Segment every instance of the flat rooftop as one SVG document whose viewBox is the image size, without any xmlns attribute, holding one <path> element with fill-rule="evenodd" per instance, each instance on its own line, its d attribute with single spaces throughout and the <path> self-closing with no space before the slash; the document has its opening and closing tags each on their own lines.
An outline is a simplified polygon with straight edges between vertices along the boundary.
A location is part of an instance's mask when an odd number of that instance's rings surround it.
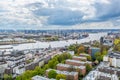
<svg viewBox="0 0 120 80">
<path fill-rule="evenodd" d="M 86 57 L 74 56 L 72 57 L 75 58 L 84 59 L 88 59 Z"/>
<path fill-rule="evenodd" d="M 72 60 L 69 59 L 65 61 L 67 61 L 75 63 L 83 64 L 87 63 L 82 61 Z"/>
<path fill-rule="evenodd" d="M 72 66 L 72 65 L 66 64 L 60 64 L 62 63 L 58 64 L 57 66 L 66 67 L 68 68 Z M 85 69 L 87 67 L 83 66 L 73 66 L 76 70 L 78 68 L 81 69 Z"/>
</svg>

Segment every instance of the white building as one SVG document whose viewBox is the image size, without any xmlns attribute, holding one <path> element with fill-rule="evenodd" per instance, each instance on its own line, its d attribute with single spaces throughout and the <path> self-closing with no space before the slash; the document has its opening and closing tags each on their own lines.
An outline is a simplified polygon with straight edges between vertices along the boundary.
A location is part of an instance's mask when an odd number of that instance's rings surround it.
<svg viewBox="0 0 120 80">
<path fill-rule="evenodd" d="M 112 46 L 114 43 L 114 37 L 110 36 L 106 36 L 108 37 L 102 37 L 101 40 L 102 44 L 103 42 L 103 45 Z"/>
<path fill-rule="evenodd" d="M 108 61 L 108 56 L 104 56 L 103 59 L 103 61 Z"/>
<path fill-rule="evenodd" d="M 0 78 L 2 78 L 4 74 L 5 70 L 7 67 L 8 66 L 6 62 L 0 62 Z"/>
<path fill-rule="evenodd" d="M 116 67 L 120 67 L 120 53 L 116 52 L 112 52 L 107 55 L 103 57 L 103 61 L 107 61 L 110 62 L 110 66 Z"/>
<path fill-rule="evenodd" d="M 82 80 L 119 80 L 118 76 L 114 74 L 110 74 L 102 72 L 95 70 L 93 71 L 92 71 Z"/>
</svg>

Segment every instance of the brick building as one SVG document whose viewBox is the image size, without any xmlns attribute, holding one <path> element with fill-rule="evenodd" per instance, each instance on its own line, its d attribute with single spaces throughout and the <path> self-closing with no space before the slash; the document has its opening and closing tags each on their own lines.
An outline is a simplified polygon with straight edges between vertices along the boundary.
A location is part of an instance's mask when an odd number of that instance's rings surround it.
<svg viewBox="0 0 120 80">
<path fill-rule="evenodd" d="M 74 66 L 66 64 L 58 64 L 57 66 L 57 70 L 64 71 L 74 71 L 79 72 L 79 74 L 85 75 L 86 73 L 86 67 L 84 66 Z"/>
<path fill-rule="evenodd" d="M 69 59 L 64 62 L 67 64 L 77 66 L 85 66 L 86 62 L 73 60 L 72 60 Z"/>
</svg>

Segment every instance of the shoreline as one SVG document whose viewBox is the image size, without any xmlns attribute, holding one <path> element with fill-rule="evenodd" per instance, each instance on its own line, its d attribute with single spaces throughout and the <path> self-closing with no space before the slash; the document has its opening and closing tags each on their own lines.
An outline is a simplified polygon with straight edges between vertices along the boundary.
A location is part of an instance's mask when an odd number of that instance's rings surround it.
<svg viewBox="0 0 120 80">
<path fill-rule="evenodd" d="M 106 33 L 93 33 L 89 34 L 89 37 L 82 39 L 78 40 L 74 40 L 70 39 L 72 40 L 69 40 L 65 41 L 67 40 L 61 41 L 57 41 L 45 42 L 41 42 L 37 41 L 36 43 L 31 43 L 19 44 L 15 46 L 11 45 L 3 45 L 1 46 L 0 44 L 0 48 L 13 47 L 12 51 L 13 50 L 23 50 L 30 49 L 43 48 L 49 48 L 47 47 L 51 46 L 51 48 L 63 47 L 68 46 L 72 44 L 75 44 L 77 42 L 79 44 L 86 42 L 97 40 L 101 39 L 99 38 L 108 34 Z"/>
</svg>

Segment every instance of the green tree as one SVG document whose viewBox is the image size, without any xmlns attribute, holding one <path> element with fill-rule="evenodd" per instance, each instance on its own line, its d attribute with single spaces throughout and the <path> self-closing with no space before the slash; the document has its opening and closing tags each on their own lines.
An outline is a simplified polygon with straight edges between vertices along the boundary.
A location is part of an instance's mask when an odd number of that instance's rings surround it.
<svg viewBox="0 0 120 80">
<path fill-rule="evenodd" d="M 88 74 L 92 69 L 92 67 L 88 64 L 86 64 L 86 70 Z"/>
<path fill-rule="evenodd" d="M 100 61 L 99 62 L 103 60 L 103 55 L 99 52 L 98 51 L 95 55 L 96 60 Z"/>
<path fill-rule="evenodd" d="M 55 79 L 57 74 L 55 70 L 50 70 L 48 73 L 48 78 L 54 78 Z"/>
<path fill-rule="evenodd" d="M 60 62 L 64 64 L 65 62 L 65 60 L 62 60 L 64 61 Z"/>
<path fill-rule="evenodd" d="M 106 55 L 108 52 L 105 48 L 102 53 L 102 55 Z"/>
<path fill-rule="evenodd" d="M 60 62 L 56 61 L 54 63 L 54 69 L 56 69 L 56 65 Z"/>
<path fill-rule="evenodd" d="M 76 54 L 77 54 L 77 50 L 79 46 L 78 44 L 72 44 L 74 45 L 70 45 L 68 48 L 68 50 L 74 51 L 75 53 Z"/>
<path fill-rule="evenodd" d="M 56 80 L 60 80 L 61 79 L 66 80 L 66 76 L 63 74 L 57 74 L 56 79 Z"/>
<path fill-rule="evenodd" d="M 98 41 L 94 41 L 94 44 L 91 45 L 94 47 L 100 47 L 100 43 Z"/>
<path fill-rule="evenodd" d="M 31 76 L 32 78 L 32 71 L 31 70 L 27 70 L 24 74 L 23 72 L 22 79 L 23 80 L 25 80 L 30 78 Z"/>
<path fill-rule="evenodd" d="M 88 61 L 91 61 L 92 60 L 91 56 L 86 56 Z"/>
<path fill-rule="evenodd" d="M 48 64 L 49 68 L 54 68 L 54 64 L 53 66 L 54 62 L 53 60 L 50 60 Z"/>
<path fill-rule="evenodd" d="M 80 73 L 79 74 L 79 79 L 77 80 L 83 80 L 84 75 Z"/>
<path fill-rule="evenodd" d="M 119 43 L 114 46 L 114 51 L 120 51 L 120 43 Z"/>
<path fill-rule="evenodd" d="M 99 51 L 103 54 L 108 52 L 106 51 L 108 51 L 110 47 L 105 45 L 101 45 L 100 49 L 101 47 L 101 51 Z"/>
<path fill-rule="evenodd" d="M 82 45 L 80 45 L 77 51 L 78 54 L 86 52 L 85 51 L 85 47 Z"/>
<path fill-rule="evenodd" d="M 34 74 L 37 75 L 43 75 L 44 73 L 43 69 L 41 67 L 37 66 L 34 71 L 34 72 L 33 76 Z"/>
<path fill-rule="evenodd" d="M 12 75 L 4 74 L 4 80 L 13 80 L 12 77 Z"/>
<path fill-rule="evenodd" d="M 22 80 L 22 77 L 21 76 L 17 76 L 16 79 L 17 80 Z"/>
<path fill-rule="evenodd" d="M 42 68 L 45 70 L 49 68 L 49 65 L 47 64 Z"/>
</svg>

